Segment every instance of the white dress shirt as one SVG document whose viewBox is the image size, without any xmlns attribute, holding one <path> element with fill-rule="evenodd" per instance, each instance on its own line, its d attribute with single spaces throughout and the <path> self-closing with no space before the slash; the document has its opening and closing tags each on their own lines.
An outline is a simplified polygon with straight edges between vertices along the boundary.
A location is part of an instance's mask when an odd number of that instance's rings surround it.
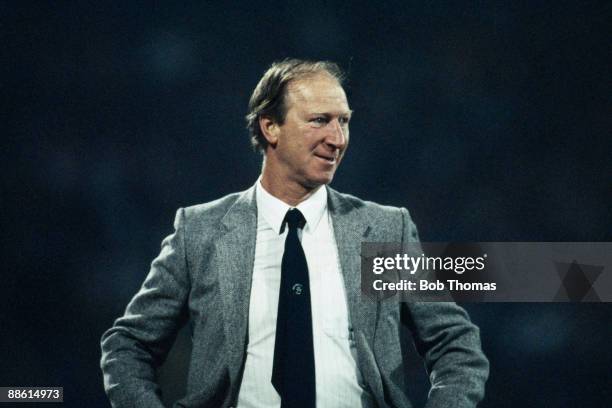
<svg viewBox="0 0 612 408">
<path fill-rule="evenodd" d="M 297 206 L 307 220 L 304 229 L 298 231 L 308 266 L 310 283 L 316 383 L 316 402 L 318 408 L 353 408 L 370 406 L 371 397 L 360 385 L 361 379 L 356 365 L 346 298 L 332 222 L 327 207 L 327 190 L 322 186 L 309 198 Z M 238 398 L 238 408 L 269 408 L 280 407 L 280 397 L 271 383 L 282 258 L 288 227 L 280 234 L 281 225 L 287 211 L 292 207 L 268 193 L 258 180 L 256 184 L 256 197 L 258 216 L 256 245 L 250 297 L 247 353 L 243 377 Z"/>
</svg>

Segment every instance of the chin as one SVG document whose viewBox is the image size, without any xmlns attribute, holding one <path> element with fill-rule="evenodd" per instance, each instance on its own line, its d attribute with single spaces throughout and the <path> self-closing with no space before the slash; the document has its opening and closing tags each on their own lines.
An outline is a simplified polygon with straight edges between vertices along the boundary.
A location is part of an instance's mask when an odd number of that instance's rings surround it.
<svg viewBox="0 0 612 408">
<path fill-rule="evenodd" d="M 306 184 L 311 188 L 315 188 L 320 186 L 330 184 L 333 179 L 334 174 L 333 173 L 331 174 L 322 174 L 311 177 L 308 178 Z"/>
</svg>

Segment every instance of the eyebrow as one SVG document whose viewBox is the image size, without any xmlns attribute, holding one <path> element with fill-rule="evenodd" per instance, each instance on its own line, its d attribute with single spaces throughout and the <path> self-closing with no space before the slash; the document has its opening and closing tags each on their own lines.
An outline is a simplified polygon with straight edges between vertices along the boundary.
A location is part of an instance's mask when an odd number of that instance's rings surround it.
<svg viewBox="0 0 612 408">
<path fill-rule="evenodd" d="M 334 116 L 334 114 L 327 112 L 312 112 L 308 114 L 311 115 L 315 115 L 330 116 Z M 352 116 L 354 111 L 350 109 L 347 111 L 343 112 L 336 116 L 347 116 L 351 117 Z"/>
</svg>

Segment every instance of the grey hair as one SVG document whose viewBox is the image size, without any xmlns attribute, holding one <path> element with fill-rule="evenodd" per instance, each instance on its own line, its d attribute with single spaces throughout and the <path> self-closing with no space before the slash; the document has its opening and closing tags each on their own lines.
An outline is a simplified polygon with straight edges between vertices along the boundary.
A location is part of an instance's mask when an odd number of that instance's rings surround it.
<svg viewBox="0 0 612 408">
<path fill-rule="evenodd" d="M 263 116 L 268 116 L 279 124 L 283 125 L 287 112 L 286 99 L 287 87 L 290 82 L 322 72 L 326 72 L 336 79 L 341 86 L 344 82 L 345 76 L 338 64 L 328 61 L 314 61 L 295 59 L 287 59 L 280 61 L 274 62 L 265 73 L 255 88 L 250 98 L 246 117 L 247 127 L 253 148 L 264 154 L 268 143 L 261 130 L 258 119 Z"/>
</svg>

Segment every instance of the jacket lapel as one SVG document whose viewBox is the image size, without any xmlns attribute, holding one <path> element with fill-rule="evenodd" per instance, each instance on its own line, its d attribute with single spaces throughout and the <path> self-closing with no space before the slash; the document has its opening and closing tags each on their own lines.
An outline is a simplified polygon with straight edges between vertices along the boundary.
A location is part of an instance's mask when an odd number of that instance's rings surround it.
<svg viewBox="0 0 612 408">
<path fill-rule="evenodd" d="M 384 400 L 384 391 L 379 369 L 373 351 L 374 340 L 379 310 L 379 303 L 361 296 L 361 243 L 372 238 L 372 227 L 369 219 L 361 208 L 364 204 L 357 200 L 350 200 L 328 187 L 328 203 L 333 225 L 347 297 L 350 321 L 352 325 L 357 357 L 357 363 L 363 378 L 377 402 L 382 408 L 387 406 Z"/>
<path fill-rule="evenodd" d="M 370 231 L 369 220 L 364 218 L 364 214 L 347 199 L 332 189 L 328 187 L 329 209 L 332 220 L 345 287 L 351 321 L 354 330 L 361 331 L 370 343 L 373 339 L 376 316 L 376 303 L 366 299 L 362 300 L 361 293 L 361 245 Z"/>
<path fill-rule="evenodd" d="M 256 241 L 257 221 L 257 212 L 254 186 L 243 193 L 228 211 L 222 221 L 224 231 L 221 235 L 216 245 L 219 262 L 218 270 L 220 283 L 221 295 L 223 303 L 224 330 L 229 353 L 229 370 L 232 383 L 236 385 L 246 352 L 249 303 Z"/>
</svg>

